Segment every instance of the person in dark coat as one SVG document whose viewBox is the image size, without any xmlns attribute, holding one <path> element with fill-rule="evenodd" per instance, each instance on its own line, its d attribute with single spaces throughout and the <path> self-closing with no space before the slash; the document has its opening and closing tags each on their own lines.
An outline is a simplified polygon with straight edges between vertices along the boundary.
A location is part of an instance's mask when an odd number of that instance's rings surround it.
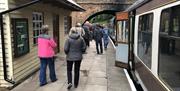
<svg viewBox="0 0 180 91">
<path fill-rule="evenodd" d="M 101 53 L 102 55 L 103 51 L 102 42 L 103 34 L 101 26 L 98 24 L 97 23 L 93 30 L 93 37 L 96 43 L 96 46 L 97 54 L 100 54 Z M 100 46 L 100 53 L 99 50 L 99 44 Z"/>
<path fill-rule="evenodd" d="M 90 34 L 89 27 L 86 25 L 84 25 L 83 28 L 85 32 L 85 35 L 83 37 L 85 42 L 88 47 L 89 47 Z"/>
<path fill-rule="evenodd" d="M 86 45 L 83 39 L 76 31 L 76 27 L 72 27 L 71 29 L 71 33 L 65 43 L 64 49 L 65 55 L 66 53 L 67 67 L 67 73 L 68 81 L 68 85 L 67 89 L 70 89 L 72 86 L 72 69 L 74 63 L 74 87 L 77 88 L 79 81 L 79 74 L 81 62 L 83 58 L 82 53 L 83 55 L 83 51 L 84 53 L 86 49 Z"/>
</svg>

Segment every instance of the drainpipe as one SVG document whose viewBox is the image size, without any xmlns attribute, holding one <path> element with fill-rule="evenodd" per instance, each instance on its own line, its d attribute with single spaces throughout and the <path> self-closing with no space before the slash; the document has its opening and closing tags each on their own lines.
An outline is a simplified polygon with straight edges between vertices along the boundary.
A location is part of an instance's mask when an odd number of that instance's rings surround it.
<svg viewBox="0 0 180 91">
<path fill-rule="evenodd" d="M 6 63 L 6 53 L 4 41 L 5 40 L 4 37 L 4 33 L 3 18 L 3 14 L 5 14 L 19 9 L 32 5 L 37 3 L 43 0 L 35 0 L 30 2 L 29 2 L 21 5 L 17 7 L 4 11 L 0 13 L 0 23 L 1 37 L 2 51 L 3 65 L 4 79 L 6 81 L 12 84 L 15 84 L 15 81 L 11 81 L 13 80 L 8 78 L 7 69 L 8 65 Z"/>
</svg>

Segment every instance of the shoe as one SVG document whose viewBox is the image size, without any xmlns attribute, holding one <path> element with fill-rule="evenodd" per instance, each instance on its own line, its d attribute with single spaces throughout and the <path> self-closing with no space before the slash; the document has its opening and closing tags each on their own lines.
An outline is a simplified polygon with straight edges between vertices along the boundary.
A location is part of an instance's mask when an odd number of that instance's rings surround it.
<svg viewBox="0 0 180 91">
<path fill-rule="evenodd" d="M 40 84 L 40 88 L 41 87 L 47 84 L 48 83 L 43 83 L 45 84 Z"/>
<path fill-rule="evenodd" d="M 56 80 L 52 80 L 51 82 L 55 82 L 59 79 L 54 79 Z"/>
<path fill-rule="evenodd" d="M 68 83 L 67 89 L 71 89 L 72 85 L 72 83 Z"/>
<path fill-rule="evenodd" d="M 77 88 L 78 86 L 79 85 L 74 85 L 74 88 Z"/>
</svg>

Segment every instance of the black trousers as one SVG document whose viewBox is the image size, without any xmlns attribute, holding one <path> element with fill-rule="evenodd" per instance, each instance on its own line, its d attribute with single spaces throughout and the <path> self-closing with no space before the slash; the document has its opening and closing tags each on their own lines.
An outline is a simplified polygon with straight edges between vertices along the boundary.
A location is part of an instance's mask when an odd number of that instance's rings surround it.
<svg viewBox="0 0 180 91">
<path fill-rule="evenodd" d="M 73 64 L 75 64 L 74 67 L 74 85 L 77 86 L 78 86 L 79 82 L 79 76 L 80 70 L 81 60 L 73 61 L 68 61 L 67 59 L 67 72 L 68 80 L 68 84 L 71 83 L 72 83 L 72 70 Z"/>
<path fill-rule="evenodd" d="M 96 44 L 96 50 L 98 55 L 99 53 L 99 45 L 100 47 L 100 53 L 103 53 L 102 40 L 95 40 Z"/>
<path fill-rule="evenodd" d="M 88 46 L 90 46 L 89 43 L 89 39 L 85 39 L 84 37 L 84 40 L 86 44 L 86 46 L 90 47 Z"/>
</svg>

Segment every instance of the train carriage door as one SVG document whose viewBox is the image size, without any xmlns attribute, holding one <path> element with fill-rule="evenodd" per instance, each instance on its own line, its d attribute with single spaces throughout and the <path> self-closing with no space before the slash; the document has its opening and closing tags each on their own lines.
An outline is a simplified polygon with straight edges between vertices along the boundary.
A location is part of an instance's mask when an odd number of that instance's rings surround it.
<svg viewBox="0 0 180 91">
<path fill-rule="evenodd" d="M 117 46 L 116 49 L 116 58 L 115 65 L 119 67 L 128 69 L 128 12 L 120 12 L 116 13 L 116 31 L 117 29 L 116 41 L 117 45 L 116 43 Z"/>
</svg>

